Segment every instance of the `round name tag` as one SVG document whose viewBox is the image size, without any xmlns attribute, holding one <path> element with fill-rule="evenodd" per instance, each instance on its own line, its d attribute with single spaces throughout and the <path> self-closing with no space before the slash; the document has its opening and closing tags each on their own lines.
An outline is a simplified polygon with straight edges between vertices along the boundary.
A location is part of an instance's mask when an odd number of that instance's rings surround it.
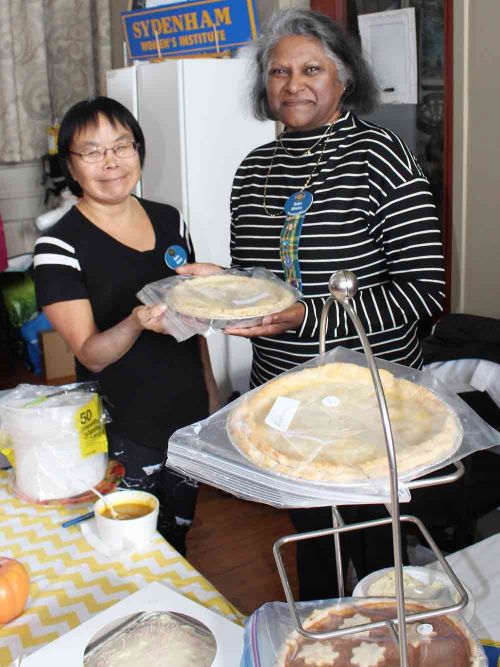
<svg viewBox="0 0 500 667">
<path fill-rule="evenodd" d="M 285 213 L 290 216 L 303 215 L 311 206 L 313 202 L 313 195 L 309 191 L 306 190 L 300 191 L 293 194 L 289 197 L 284 206 Z"/>
<path fill-rule="evenodd" d="M 187 255 L 186 251 L 182 246 L 176 245 L 171 245 L 166 251 L 164 256 L 165 262 L 169 268 L 174 270 L 187 262 Z"/>
</svg>

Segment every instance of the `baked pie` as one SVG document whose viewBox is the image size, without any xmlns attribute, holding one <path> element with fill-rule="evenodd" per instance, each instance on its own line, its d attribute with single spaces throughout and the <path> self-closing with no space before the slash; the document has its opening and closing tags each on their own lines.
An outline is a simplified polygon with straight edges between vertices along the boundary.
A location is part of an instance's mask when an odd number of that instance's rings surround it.
<svg viewBox="0 0 500 667">
<path fill-rule="evenodd" d="M 399 650 L 388 629 L 383 627 L 327 640 L 320 641 L 307 639 L 295 631 L 288 637 L 281 649 L 274 667 L 400 667 Z M 432 619 L 406 624 L 409 667 L 479 667 L 485 658 L 480 648 L 465 624 L 458 617 L 440 616 Z M 305 630 L 319 632 L 330 631 L 397 617 L 396 603 L 377 602 L 366 602 L 353 606 L 338 606 L 314 611 L 303 623 Z M 405 605 L 407 613 L 425 612 L 426 607 L 412 603 Z"/>
<path fill-rule="evenodd" d="M 284 310 L 296 301 L 295 293 L 283 281 L 226 273 L 220 273 L 207 276 L 193 278 L 179 283 L 171 289 L 167 302 L 169 306 L 179 313 L 190 316 L 203 319 L 231 319 L 263 316 L 272 313 Z"/>
<path fill-rule="evenodd" d="M 241 400 L 228 416 L 227 428 L 230 439 L 242 453 L 259 467 L 295 478 L 342 484 L 380 477 L 388 474 L 386 446 L 377 400 L 369 369 L 351 363 L 330 363 L 325 365 L 284 374 L 267 383 Z M 460 446 L 463 431 L 457 415 L 430 390 L 406 380 L 396 378 L 389 371 L 379 370 L 391 420 L 399 476 L 445 460 Z"/>
</svg>

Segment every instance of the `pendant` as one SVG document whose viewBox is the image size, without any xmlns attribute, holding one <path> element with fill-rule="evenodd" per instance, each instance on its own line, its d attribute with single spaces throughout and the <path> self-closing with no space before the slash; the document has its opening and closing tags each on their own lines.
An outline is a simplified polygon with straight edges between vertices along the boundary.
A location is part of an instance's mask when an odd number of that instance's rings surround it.
<svg viewBox="0 0 500 667">
<path fill-rule="evenodd" d="M 284 208 L 285 213 L 290 216 L 304 215 L 310 208 L 313 202 L 313 197 L 312 193 L 306 190 L 302 190 L 292 194 L 285 203 Z"/>
</svg>

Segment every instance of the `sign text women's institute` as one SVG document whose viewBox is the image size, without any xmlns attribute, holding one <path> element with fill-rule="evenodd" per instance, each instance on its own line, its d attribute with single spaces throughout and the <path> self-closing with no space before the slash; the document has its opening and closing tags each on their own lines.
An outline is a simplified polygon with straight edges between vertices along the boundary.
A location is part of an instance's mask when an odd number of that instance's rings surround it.
<svg viewBox="0 0 500 667">
<path fill-rule="evenodd" d="M 128 50 L 129 58 L 150 58 L 159 54 L 170 56 L 185 53 L 205 52 L 234 49 L 257 37 L 257 26 L 253 0 L 197 0 L 170 7 L 165 6 L 143 11 L 139 10 L 122 13 L 122 18 Z"/>
<path fill-rule="evenodd" d="M 194 11 L 176 16 L 165 16 L 160 19 L 155 18 L 138 21 L 132 24 L 134 35 L 137 39 L 150 38 L 150 41 L 141 41 L 141 47 L 143 51 L 156 48 L 156 34 L 159 36 L 161 50 L 178 46 L 191 46 L 215 41 L 214 26 L 218 32 L 217 37 L 221 43 L 226 41 L 226 35 L 225 30 L 221 30 L 220 26 L 232 24 L 230 12 L 230 7 L 225 7 L 199 12 Z M 195 32 L 195 34 L 185 34 L 170 36 L 176 33 Z M 207 32 L 198 32 L 201 30 Z"/>
</svg>

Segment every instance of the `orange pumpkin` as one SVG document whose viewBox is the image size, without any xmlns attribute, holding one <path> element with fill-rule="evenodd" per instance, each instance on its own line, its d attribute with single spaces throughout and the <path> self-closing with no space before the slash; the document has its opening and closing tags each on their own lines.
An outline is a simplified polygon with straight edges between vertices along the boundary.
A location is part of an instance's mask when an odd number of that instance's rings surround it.
<svg viewBox="0 0 500 667">
<path fill-rule="evenodd" d="M 28 573 L 22 564 L 18 561 L 10 558 L 0 557 L 0 624 L 8 623 L 20 615 L 23 611 L 29 594 L 30 586 L 30 578 Z"/>
</svg>

